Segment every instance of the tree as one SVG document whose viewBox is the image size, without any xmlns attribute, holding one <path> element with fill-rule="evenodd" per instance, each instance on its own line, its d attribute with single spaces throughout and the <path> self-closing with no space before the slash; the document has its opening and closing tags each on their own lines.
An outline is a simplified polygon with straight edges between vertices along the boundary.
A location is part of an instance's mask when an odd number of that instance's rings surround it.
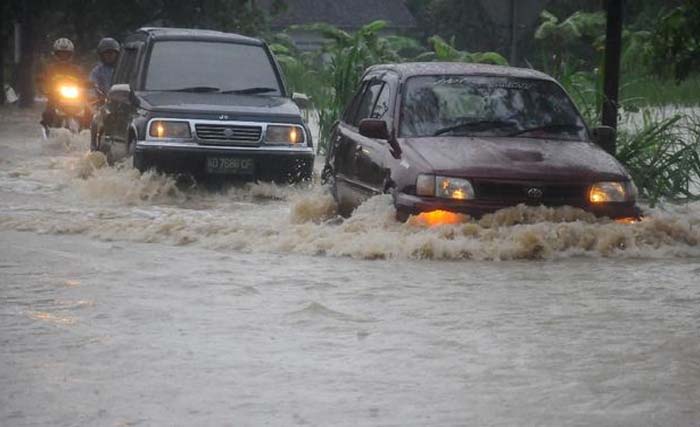
<svg viewBox="0 0 700 427">
<path fill-rule="evenodd" d="M 700 70 L 700 35 L 697 31 L 700 27 L 700 3 L 696 0 L 687 0 L 683 5 L 673 9 L 662 17 L 651 37 L 649 57 L 651 58 L 652 66 L 658 75 L 671 75 L 678 81 L 684 80 L 694 71 Z"/>
</svg>

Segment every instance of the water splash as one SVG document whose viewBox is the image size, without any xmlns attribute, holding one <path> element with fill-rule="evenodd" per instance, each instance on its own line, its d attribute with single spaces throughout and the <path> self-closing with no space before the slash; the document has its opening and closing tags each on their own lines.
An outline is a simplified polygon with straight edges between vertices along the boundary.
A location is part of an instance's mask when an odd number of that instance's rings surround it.
<svg viewBox="0 0 700 427">
<path fill-rule="evenodd" d="M 365 259 L 511 260 L 516 259 L 556 259 L 572 257 L 617 257 L 654 258 L 700 256 L 700 206 L 696 206 L 692 216 L 659 213 L 634 224 L 620 224 L 610 220 L 597 218 L 583 211 L 572 208 L 551 208 L 520 206 L 509 208 L 475 221 L 431 227 L 415 222 L 399 223 L 394 218 L 395 213 L 390 196 L 379 196 L 366 201 L 350 219 L 327 221 L 335 206 L 327 195 L 311 195 L 294 200 L 289 206 L 282 203 L 271 206 L 253 205 L 236 212 L 221 208 L 196 213 L 173 206 L 161 206 L 158 210 L 121 212 L 116 216 L 88 214 L 68 218 L 53 215 L 5 216 L 0 218 L 0 228 L 62 234 L 82 234 L 101 239 L 199 246 L 223 251 L 270 252 L 351 257 Z M 153 177 L 145 175 L 134 179 L 147 181 Z M 142 193 L 136 190 L 138 200 Z"/>
<path fill-rule="evenodd" d="M 84 132 L 79 135 L 64 135 L 46 143 L 60 152 L 54 155 L 18 159 L 3 179 L 3 191 L 16 194 L 11 203 L 0 206 L 0 229 L 59 234 L 82 234 L 96 239 L 195 246 L 222 251 L 289 253 L 373 259 L 505 260 L 516 259 L 557 259 L 573 257 L 619 257 L 656 258 L 700 256 L 700 203 L 652 210 L 644 221 L 633 224 L 619 224 L 570 207 L 554 208 L 519 206 L 502 210 L 478 220 L 460 216 L 451 224 L 437 226 L 414 217 L 405 223 L 397 222 L 391 196 L 377 196 L 364 203 L 347 220 L 337 216 L 337 207 L 327 188 L 317 185 L 291 186 L 262 183 L 237 185 L 217 192 L 204 191 L 191 183 L 180 183 L 173 177 L 153 172 L 139 173 L 127 160 L 114 166 L 108 166 L 102 153 L 87 153 L 89 136 Z"/>
</svg>

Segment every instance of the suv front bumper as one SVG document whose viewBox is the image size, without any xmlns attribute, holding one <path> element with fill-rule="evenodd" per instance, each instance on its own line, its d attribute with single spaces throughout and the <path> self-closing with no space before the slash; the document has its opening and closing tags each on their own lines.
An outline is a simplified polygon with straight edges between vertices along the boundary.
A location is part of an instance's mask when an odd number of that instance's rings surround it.
<svg viewBox="0 0 700 427">
<path fill-rule="evenodd" d="M 205 145 L 192 142 L 158 141 L 137 141 L 134 152 L 134 166 L 142 172 L 152 168 L 165 173 L 192 175 L 197 178 L 216 177 L 224 177 L 234 179 L 282 182 L 297 182 L 311 179 L 314 161 L 313 147 L 303 146 L 239 146 Z M 249 159 L 253 161 L 252 173 L 233 174 L 212 173 L 208 171 L 207 164 L 209 158 L 228 159 Z"/>
</svg>

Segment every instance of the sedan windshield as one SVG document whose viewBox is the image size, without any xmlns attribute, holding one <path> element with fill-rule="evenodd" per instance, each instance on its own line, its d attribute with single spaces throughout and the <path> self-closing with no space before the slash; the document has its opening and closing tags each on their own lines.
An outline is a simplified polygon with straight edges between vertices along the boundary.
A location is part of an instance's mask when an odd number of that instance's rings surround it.
<svg viewBox="0 0 700 427">
<path fill-rule="evenodd" d="M 563 90 L 553 82 L 543 80 L 482 76 L 423 76 L 410 78 L 405 89 L 402 105 L 400 133 L 402 137 L 455 136 L 487 136 L 587 140 L 584 122 Z"/>
<path fill-rule="evenodd" d="M 207 92 L 218 92 L 263 95 L 281 95 L 280 86 L 270 58 L 262 46 L 220 42 L 186 41 L 160 41 L 153 45 L 146 78 L 145 90 L 162 91 Z"/>
</svg>

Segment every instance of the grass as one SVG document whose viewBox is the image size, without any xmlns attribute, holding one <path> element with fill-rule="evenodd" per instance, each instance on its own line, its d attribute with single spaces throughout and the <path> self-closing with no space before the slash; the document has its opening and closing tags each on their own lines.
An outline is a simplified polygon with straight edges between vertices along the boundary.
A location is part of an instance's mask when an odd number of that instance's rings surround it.
<svg viewBox="0 0 700 427">
<path fill-rule="evenodd" d="M 663 106 L 667 105 L 686 106 L 696 106 L 700 105 L 700 74 L 696 74 L 679 83 L 672 80 L 662 80 L 652 77 L 644 77 L 632 78 L 623 76 L 623 83 L 621 93 L 621 99 L 625 99 L 631 101 L 640 106 Z"/>
<path fill-rule="evenodd" d="M 654 206 L 659 200 L 688 201 L 699 200 L 698 187 L 700 180 L 700 118 L 686 114 L 678 114 L 664 118 L 647 110 L 643 113 L 641 123 L 638 127 L 630 129 L 621 129 L 618 135 L 616 157 L 626 168 L 639 188 L 640 196 Z"/>
</svg>

